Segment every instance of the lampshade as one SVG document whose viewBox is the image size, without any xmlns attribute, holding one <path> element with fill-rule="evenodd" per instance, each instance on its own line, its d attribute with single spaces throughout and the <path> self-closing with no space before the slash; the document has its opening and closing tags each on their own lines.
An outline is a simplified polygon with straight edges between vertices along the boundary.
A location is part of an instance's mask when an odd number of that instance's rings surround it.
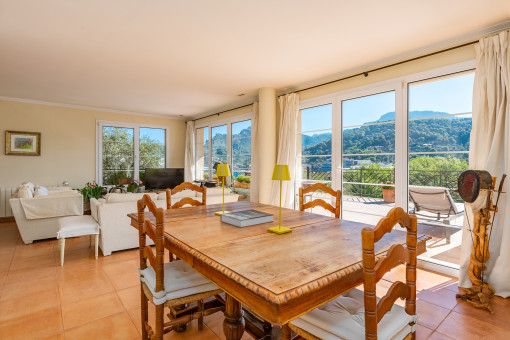
<svg viewBox="0 0 510 340">
<path fill-rule="evenodd" d="M 272 180 L 283 180 L 287 181 L 291 179 L 290 176 L 288 165 L 282 165 L 276 164 L 273 171 Z"/>
<path fill-rule="evenodd" d="M 216 171 L 216 176 L 219 177 L 227 177 L 231 175 L 230 172 L 230 170 L 228 164 L 218 164 Z"/>
</svg>

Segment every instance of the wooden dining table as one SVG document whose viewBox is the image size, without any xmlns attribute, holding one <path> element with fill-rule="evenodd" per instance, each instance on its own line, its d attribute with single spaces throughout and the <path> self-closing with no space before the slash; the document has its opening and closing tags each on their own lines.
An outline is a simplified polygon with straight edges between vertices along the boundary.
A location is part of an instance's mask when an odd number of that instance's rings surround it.
<svg viewBox="0 0 510 340">
<path fill-rule="evenodd" d="M 251 209 L 273 214 L 275 218 L 273 222 L 240 228 L 223 222 L 214 213 L 221 209 L 221 205 L 213 205 L 165 210 L 165 247 L 183 261 L 214 283 L 226 293 L 223 329 L 227 340 L 237 340 L 241 338 L 245 328 L 242 305 L 246 307 L 260 318 L 273 325 L 282 326 L 282 339 L 290 339 L 291 335 L 287 324 L 294 319 L 314 309 L 362 283 L 362 266 L 361 229 L 370 225 L 321 215 L 282 208 L 282 225 L 292 229 L 291 233 L 279 235 L 267 231 L 268 227 L 278 226 L 278 207 L 258 203 L 236 202 L 225 204 L 225 210 L 233 212 Z M 376 244 L 375 252 L 378 257 L 382 257 L 391 245 L 398 243 L 405 245 L 406 233 L 400 230 L 395 230 Z M 425 242 L 429 237 L 418 235 L 418 254 L 425 252 Z M 132 227 L 138 228 L 137 213 L 129 214 Z M 146 211 L 145 217 L 155 224 L 155 217 Z"/>
</svg>

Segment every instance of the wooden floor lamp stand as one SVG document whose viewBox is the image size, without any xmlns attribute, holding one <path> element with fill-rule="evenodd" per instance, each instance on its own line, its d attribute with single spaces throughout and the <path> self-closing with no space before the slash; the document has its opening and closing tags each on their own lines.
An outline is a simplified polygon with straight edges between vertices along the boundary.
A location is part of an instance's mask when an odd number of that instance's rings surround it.
<svg viewBox="0 0 510 340">
<path fill-rule="evenodd" d="M 457 294 L 456 297 L 465 301 L 477 308 L 484 309 L 493 314 L 491 301 L 494 294 L 494 290 L 489 283 L 485 281 L 483 276 L 484 272 L 487 268 L 486 264 L 490 258 L 489 247 L 489 237 L 491 233 L 492 223 L 490 214 L 494 214 L 498 211 L 497 206 L 492 203 L 492 193 L 487 196 L 487 204 L 486 208 L 480 210 L 474 214 L 473 228 L 472 232 L 473 242 L 469 268 L 468 269 L 468 275 L 472 283 L 472 287 L 465 289 L 464 294 Z M 493 176 L 493 189 L 497 178 Z M 500 185 L 499 194 L 501 191 L 504 177 Z"/>
</svg>

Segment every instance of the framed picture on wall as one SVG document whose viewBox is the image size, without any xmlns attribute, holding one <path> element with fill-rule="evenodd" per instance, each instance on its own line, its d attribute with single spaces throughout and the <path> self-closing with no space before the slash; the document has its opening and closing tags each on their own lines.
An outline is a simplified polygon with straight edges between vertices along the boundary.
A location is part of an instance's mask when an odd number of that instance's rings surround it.
<svg viewBox="0 0 510 340">
<path fill-rule="evenodd" d="M 37 132 L 6 131 L 5 139 L 6 143 L 6 155 L 15 155 L 36 156 L 40 156 L 41 144 L 41 133 Z"/>
</svg>

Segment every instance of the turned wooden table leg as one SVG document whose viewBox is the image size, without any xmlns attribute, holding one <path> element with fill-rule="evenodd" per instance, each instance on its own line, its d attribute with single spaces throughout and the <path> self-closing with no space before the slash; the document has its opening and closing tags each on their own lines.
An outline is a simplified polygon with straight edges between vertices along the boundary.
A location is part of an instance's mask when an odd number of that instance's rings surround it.
<svg viewBox="0 0 510 340">
<path fill-rule="evenodd" d="M 225 318 L 223 324 L 223 328 L 224 334 L 227 340 L 237 340 L 241 339 L 245 329 L 245 323 L 242 308 L 240 303 L 232 297 L 226 293 L 225 310 L 224 314 Z"/>
<path fill-rule="evenodd" d="M 282 331 L 281 336 L 282 340 L 291 340 L 291 330 L 288 324 L 286 324 L 282 326 Z"/>
</svg>

